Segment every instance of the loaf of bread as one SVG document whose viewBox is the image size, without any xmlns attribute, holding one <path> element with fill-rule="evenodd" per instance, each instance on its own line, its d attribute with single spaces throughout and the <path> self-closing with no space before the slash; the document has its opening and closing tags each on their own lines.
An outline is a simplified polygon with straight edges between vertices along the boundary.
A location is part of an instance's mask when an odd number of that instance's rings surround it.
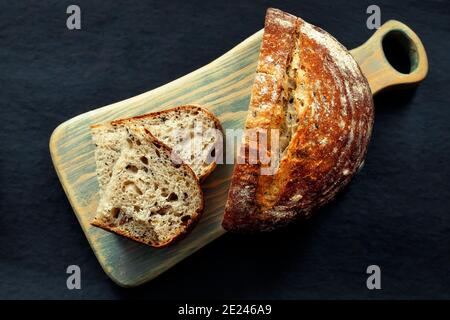
<svg viewBox="0 0 450 320">
<path fill-rule="evenodd" d="M 165 144 L 194 171 L 200 181 L 204 180 L 216 167 L 215 157 L 221 154 L 215 154 L 216 150 L 215 146 L 219 139 L 222 130 L 219 120 L 210 112 L 203 108 L 193 105 L 185 105 L 162 111 L 125 119 L 117 120 L 110 123 L 92 125 L 91 130 L 93 141 L 96 146 L 95 153 L 98 180 L 101 195 L 109 182 L 113 167 L 120 154 L 121 144 L 126 133 L 126 128 L 132 126 L 140 126 L 144 127 L 159 140 Z M 217 148 L 218 153 L 222 148 Z"/>
<path fill-rule="evenodd" d="M 245 128 L 247 133 L 256 129 L 261 136 L 257 139 L 248 134 L 244 136 L 234 170 L 222 225 L 226 230 L 241 231 L 268 231 L 284 225 L 298 218 L 307 218 L 317 208 L 328 202 L 347 184 L 363 163 L 371 133 L 373 121 L 373 105 L 372 96 L 368 83 L 352 56 L 339 42 L 326 32 L 294 16 L 275 9 L 268 9 L 266 16 L 264 32 Z M 252 162 L 249 158 L 250 152 L 264 150 L 260 140 L 263 135 L 268 142 L 264 155 L 272 159 L 275 152 L 279 152 L 279 162 L 273 160 L 268 163 L 260 161 Z M 275 147 L 271 142 L 275 132 L 279 137 Z M 263 170 L 270 168 L 272 173 L 262 174 Z"/>
<path fill-rule="evenodd" d="M 196 175 L 189 166 L 175 159 L 171 149 L 154 137 L 145 127 L 138 125 L 124 126 L 124 133 L 119 156 L 114 164 L 110 180 L 105 187 L 97 210 L 97 214 L 92 223 L 93 225 L 127 237 L 136 241 L 156 247 L 166 246 L 185 234 L 193 227 L 200 217 L 204 209 L 203 195 Z"/>
</svg>

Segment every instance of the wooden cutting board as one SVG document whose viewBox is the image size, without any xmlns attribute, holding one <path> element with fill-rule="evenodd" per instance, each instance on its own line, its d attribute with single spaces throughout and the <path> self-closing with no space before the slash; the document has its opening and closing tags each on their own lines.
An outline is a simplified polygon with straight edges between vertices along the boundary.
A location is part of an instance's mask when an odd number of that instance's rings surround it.
<svg viewBox="0 0 450 320">
<path fill-rule="evenodd" d="M 50 150 L 53 162 L 62 185 L 86 236 L 93 250 L 104 270 L 113 281 L 122 286 L 129 287 L 141 284 L 152 279 L 213 240 L 226 232 L 220 227 L 230 179 L 233 169 L 233 165 L 220 165 L 203 184 L 206 206 L 204 216 L 191 234 L 177 244 L 164 249 L 155 249 L 93 227 L 89 223 L 94 216 L 99 199 L 97 182 L 95 172 L 94 149 L 89 130 L 91 124 L 148 113 L 183 104 L 199 104 L 211 110 L 220 120 L 224 128 L 243 128 L 256 68 L 263 31 L 262 29 L 219 58 L 207 65 L 185 76 L 163 86 L 129 99 L 82 114 L 63 123 L 54 130 L 50 140 Z M 424 79 L 428 68 L 426 53 L 421 42 L 415 33 L 405 25 L 397 21 L 390 21 L 381 26 L 365 44 L 351 51 L 368 80 L 374 94 L 384 88 L 400 84 L 416 83 Z M 401 74 L 390 65 L 383 52 L 382 41 L 387 34 L 407 50 L 411 64 L 410 74 Z"/>
</svg>

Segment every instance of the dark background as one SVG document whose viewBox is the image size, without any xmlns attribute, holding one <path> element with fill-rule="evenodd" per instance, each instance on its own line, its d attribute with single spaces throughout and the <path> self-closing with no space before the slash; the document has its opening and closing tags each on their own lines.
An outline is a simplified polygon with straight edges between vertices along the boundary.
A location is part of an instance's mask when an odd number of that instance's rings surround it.
<svg viewBox="0 0 450 320">
<path fill-rule="evenodd" d="M 226 235 L 210 244 L 156 279 L 136 289 L 124 289 L 117 286 L 105 275 L 91 250 L 61 187 L 51 162 L 48 145 L 51 132 L 60 123 L 81 113 L 133 96 L 164 84 L 204 65 L 227 51 L 262 27 L 266 8 L 272 6 L 288 11 L 324 28 L 349 48 L 357 47 L 374 32 L 366 28 L 366 8 L 374 1 L 335 1 L 298 0 L 274 4 L 269 1 L 176 1 L 2 1 L 0 5 L 0 99 L 1 129 L 0 144 L 0 298 L 61 298 L 68 299 L 109 298 L 189 299 L 196 298 L 275 298 L 450 298 L 450 170 L 448 164 L 450 152 L 450 57 L 450 5 L 448 1 L 375 1 L 381 8 L 383 22 L 393 18 L 403 21 L 419 34 L 427 50 L 430 67 L 428 78 L 415 90 L 391 91 L 376 97 L 376 121 L 365 167 L 341 195 L 311 220 L 272 234 L 249 236 Z M 66 27 L 66 7 L 78 3 L 82 12 L 82 30 L 69 32 Z M 372 264 L 380 265 L 382 272 L 382 290 L 369 291 L 366 287 L 366 267 Z M 82 268 L 82 290 L 67 290 L 65 269 L 73 263 Z"/>
</svg>

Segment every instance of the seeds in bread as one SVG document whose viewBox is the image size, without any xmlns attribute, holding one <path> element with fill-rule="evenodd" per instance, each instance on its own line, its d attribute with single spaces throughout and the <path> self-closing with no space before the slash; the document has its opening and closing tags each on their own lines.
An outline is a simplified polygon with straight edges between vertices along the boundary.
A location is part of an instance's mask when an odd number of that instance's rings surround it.
<svg viewBox="0 0 450 320">
<path fill-rule="evenodd" d="M 196 176 L 189 166 L 173 162 L 173 155 L 168 147 L 159 141 L 146 130 L 140 127 L 125 128 L 125 135 L 121 136 L 123 140 L 120 155 L 115 163 L 110 180 L 104 191 L 97 210 L 97 214 L 92 223 L 94 225 L 149 245 L 156 247 L 166 246 L 189 231 L 198 220 L 203 212 L 203 194 Z"/>
</svg>

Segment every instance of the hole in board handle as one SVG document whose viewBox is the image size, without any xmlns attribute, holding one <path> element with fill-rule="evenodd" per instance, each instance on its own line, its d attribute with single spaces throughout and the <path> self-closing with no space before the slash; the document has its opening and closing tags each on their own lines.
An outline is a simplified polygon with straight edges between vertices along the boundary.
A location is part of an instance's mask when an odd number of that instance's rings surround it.
<svg viewBox="0 0 450 320">
<path fill-rule="evenodd" d="M 417 68 L 418 64 L 418 55 L 416 45 L 412 41 L 403 31 L 397 30 L 393 30 L 385 34 L 382 40 L 382 46 L 384 54 L 387 60 L 394 69 L 403 74 L 409 74 Z"/>
</svg>

